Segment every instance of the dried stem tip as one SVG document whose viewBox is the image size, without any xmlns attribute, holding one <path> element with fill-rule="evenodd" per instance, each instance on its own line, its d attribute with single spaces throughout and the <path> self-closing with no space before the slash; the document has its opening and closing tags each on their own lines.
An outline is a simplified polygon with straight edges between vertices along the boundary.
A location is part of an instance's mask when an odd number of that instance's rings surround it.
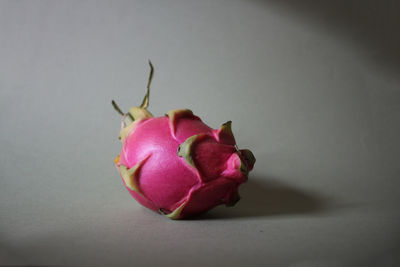
<svg viewBox="0 0 400 267">
<path fill-rule="evenodd" d="M 150 60 L 149 59 L 150 72 L 148 80 L 147 89 L 146 93 L 142 102 L 140 106 L 142 108 L 147 108 L 149 104 L 149 101 L 150 87 L 153 76 L 154 70 L 154 68 Z"/>
<path fill-rule="evenodd" d="M 120 115 L 124 116 L 125 115 L 119 107 L 114 100 L 112 100 L 112 104 L 114 108 Z"/>
</svg>

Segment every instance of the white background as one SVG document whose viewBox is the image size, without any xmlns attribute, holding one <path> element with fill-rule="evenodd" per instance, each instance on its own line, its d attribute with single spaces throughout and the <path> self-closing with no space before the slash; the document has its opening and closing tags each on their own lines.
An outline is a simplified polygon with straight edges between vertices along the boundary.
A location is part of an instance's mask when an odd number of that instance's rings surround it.
<svg viewBox="0 0 400 267">
<path fill-rule="evenodd" d="M 394 1 L 293 1 L 289 0 L 169 1 L 0 1 L 0 264 L 112 266 L 372 266 L 398 266 L 400 242 L 399 179 L 400 74 L 398 4 Z M 110 99 L 115 99 L 123 109 L 139 104 L 144 94 L 149 70 L 147 62 L 150 57 L 156 67 L 150 102 L 152 114 L 161 115 L 174 108 L 190 108 L 214 129 L 231 119 L 239 147 L 251 149 L 258 160 L 248 182 L 241 187 L 242 200 L 233 208 L 219 207 L 196 220 L 172 221 L 141 207 L 130 197 L 113 165 L 113 159 L 122 147 L 117 138 L 121 117 L 111 108 Z"/>
</svg>

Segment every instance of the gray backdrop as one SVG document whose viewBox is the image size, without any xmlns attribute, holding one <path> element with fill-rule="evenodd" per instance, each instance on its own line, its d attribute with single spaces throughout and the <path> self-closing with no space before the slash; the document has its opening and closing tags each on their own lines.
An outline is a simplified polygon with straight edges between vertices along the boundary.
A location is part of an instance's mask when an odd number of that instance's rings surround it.
<svg viewBox="0 0 400 267">
<path fill-rule="evenodd" d="M 399 163 L 400 75 L 398 1 L 297 1 L 291 0 L 161 1 L 0 1 L 0 8 L 0 251 L 0 264 L 127 266 L 327 266 L 398 266 L 400 259 Z M 149 69 L 146 61 L 150 58 L 156 67 L 149 109 L 158 116 L 173 108 L 190 108 L 214 129 L 227 120 L 233 120 L 233 129 L 240 147 L 252 149 L 258 160 L 248 183 L 241 187 L 242 199 L 235 208 L 220 207 L 195 220 L 171 221 L 140 206 L 130 197 L 113 165 L 113 159 L 122 147 L 117 138 L 121 117 L 111 108 L 110 100 L 115 99 L 123 109 L 139 104 L 144 94 Z"/>
</svg>

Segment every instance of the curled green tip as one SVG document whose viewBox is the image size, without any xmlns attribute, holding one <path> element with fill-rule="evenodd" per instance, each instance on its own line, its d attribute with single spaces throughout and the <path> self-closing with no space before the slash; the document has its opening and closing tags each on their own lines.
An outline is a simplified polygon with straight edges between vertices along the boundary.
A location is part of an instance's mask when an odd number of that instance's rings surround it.
<svg viewBox="0 0 400 267">
<path fill-rule="evenodd" d="M 154 72 L 154 68 L 152 63 L 150 60 L 148 61 L 150 68 L 150 72 L 148 80 L 147 88 L 146 93 L 142 102 L 140 106 L 142 108 L 147 108 L 149 104 L 149 101 L 150 87 Z"/>
<path fill-rule="evenodd" d="M 123 116 L 128 115 L 129 118 L 133 121 L 134 121 L 134 118 L 133 117 L 129 112 L 125 114 L 116 103 L 113 99 L 112 102 L 112 104 L 114 108 L 119 114 Z"/>
<path fill-rule="evenodd" d="M 112 104 L 114 109 L 121 115 L 124 116 L 124 114 L 120 108 L 119 107 L 114 100 L 112 100 Z"/>
<path fill-rule="evenodd" d="M 186 204 L 186 202 L 185 202 L 182 204 L 172 212 L 168 214 L 166 214 L 167 217 L 173 220 L 177 220 L 181 218 L 181 215 L 182 211 Z"/>
</svg>

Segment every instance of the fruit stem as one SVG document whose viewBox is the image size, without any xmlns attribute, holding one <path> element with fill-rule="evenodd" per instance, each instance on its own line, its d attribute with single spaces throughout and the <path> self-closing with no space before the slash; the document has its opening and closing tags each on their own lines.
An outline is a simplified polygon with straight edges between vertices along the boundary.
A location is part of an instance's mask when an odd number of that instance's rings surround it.
<svg viewBox="0 0 400 267">
<path fill-rule="evenodd" d="M 146 93 L 142 102 L 140 106 L 142 108 L 146 109 L 148 107 L 149 103 L 149 101 L 150 87 L 153 76 L 154 70 L 154 68 L 150 60 L 148 62 L 150 66 L 150 72 L 148 80 L 147 89 Z"/>
<path fill-rule="evenodd" d="M 125 113 L 123 112 L 122 111 L 119 106 L 118 106 L 114 100 L 112 100 L 112 104 L 114 108 L 120 115 L 125 116 Z M 130 113 L 127 113 L 127 114 L 132 120 L 133 121 L 134 119 Z"/>
<path fill-rule="evenodd" d="M 112 101 L 112 105 L 115 110 L 121 115 L 124 116 L 125 115 L 113 99 Z"/>
</svg>

